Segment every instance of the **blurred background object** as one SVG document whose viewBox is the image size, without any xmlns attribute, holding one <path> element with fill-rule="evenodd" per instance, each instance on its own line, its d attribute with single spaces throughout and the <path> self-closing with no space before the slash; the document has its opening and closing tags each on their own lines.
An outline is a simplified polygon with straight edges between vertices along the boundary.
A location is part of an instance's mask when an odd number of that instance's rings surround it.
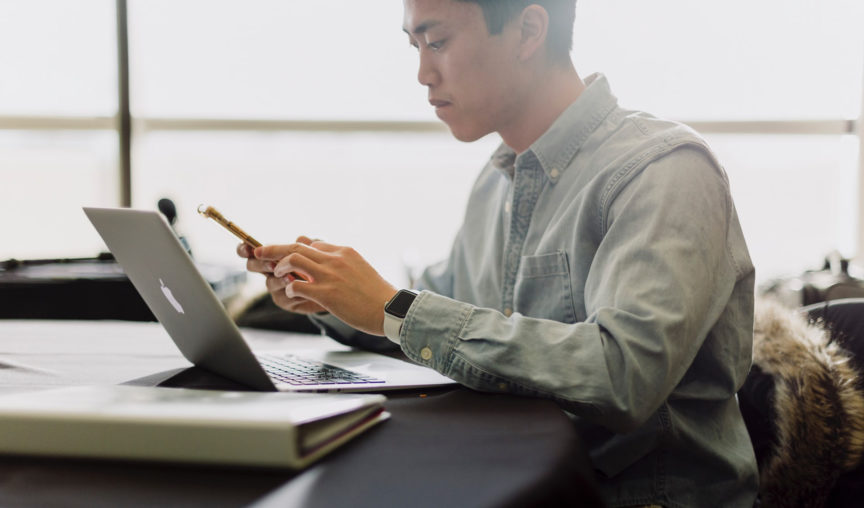
<svg viewBox="0 0 864 508">
<path fill-rule="evenodd" d="M 821 269 L 806 270 L 802 274 L 788 277 L 779 277 L 765 282 L 760 288 L 761 295 L 773 298 L 787 307 L 794 309 L 824 302 L 845 299 L 864 298 L 864 279 L 860 270 L 850 274 L 850 260 L 842 257 L 839 252 L 834 251 L 827 255 Z"/>
</svg>

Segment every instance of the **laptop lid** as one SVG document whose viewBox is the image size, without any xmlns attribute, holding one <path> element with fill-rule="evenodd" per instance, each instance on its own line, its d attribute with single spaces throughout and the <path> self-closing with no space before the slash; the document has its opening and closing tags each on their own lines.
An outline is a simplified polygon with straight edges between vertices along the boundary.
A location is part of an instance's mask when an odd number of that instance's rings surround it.
<svg viewBox="0 0 864 508">
<path fill-rule="evenodd" d="M 196 365 L 244 383 L 259 390 L 275 391 L 276 387 L 252 353 L 236 325 L 230 318 L 208 283 L 200 274 L 174 232 L 159 212 L 130 209 L 88 208 L 84 211 L 139 293 L 187 360 Z"/>
</svg>

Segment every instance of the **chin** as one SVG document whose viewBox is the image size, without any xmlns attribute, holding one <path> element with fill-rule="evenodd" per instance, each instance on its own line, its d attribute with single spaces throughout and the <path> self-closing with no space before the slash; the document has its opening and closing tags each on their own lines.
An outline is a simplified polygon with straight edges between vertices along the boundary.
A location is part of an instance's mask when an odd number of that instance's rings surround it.
<svg viewBox="0 0 864 508">
<path fill-rule="evenodd" d="M 473 128 L 459 128 L 458 126 L 448 125 L 453 136 L 458 140 L 464 142 L 473 142 L 489 134 L 491 131 Z"/>
</svg>

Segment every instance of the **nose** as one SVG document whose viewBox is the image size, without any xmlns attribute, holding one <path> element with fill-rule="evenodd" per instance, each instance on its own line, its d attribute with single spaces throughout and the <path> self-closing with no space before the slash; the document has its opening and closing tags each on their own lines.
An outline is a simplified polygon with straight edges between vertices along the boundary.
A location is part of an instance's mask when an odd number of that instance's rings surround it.
<svg viewBox="0 0 864 508">
<path fill-rule="evenodd" d="M 440 80 L 440 76 L 434 64 L 433 58 L 422 48 L 419 54 L 419 66 L 417 79 L 421 85 L 429 87 L 436 86 Z"/>
</svg>

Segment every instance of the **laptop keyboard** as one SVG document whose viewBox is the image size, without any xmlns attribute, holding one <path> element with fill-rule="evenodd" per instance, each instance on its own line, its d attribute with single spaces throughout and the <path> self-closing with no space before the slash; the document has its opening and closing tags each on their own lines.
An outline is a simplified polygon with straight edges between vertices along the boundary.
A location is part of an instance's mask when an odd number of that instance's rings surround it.
<svg viewBox="0 0 864 508">
<path fill-rule="evenodd" d="M 258 356 L 259 361 L 267 374 L 276 381 L 293 385 L 328 385 L 384 383 L 384 380 L 324 363 L 310 360 L 302 359 L 292 355 L 282 357 L 266 356 Z"/>
</svg>

